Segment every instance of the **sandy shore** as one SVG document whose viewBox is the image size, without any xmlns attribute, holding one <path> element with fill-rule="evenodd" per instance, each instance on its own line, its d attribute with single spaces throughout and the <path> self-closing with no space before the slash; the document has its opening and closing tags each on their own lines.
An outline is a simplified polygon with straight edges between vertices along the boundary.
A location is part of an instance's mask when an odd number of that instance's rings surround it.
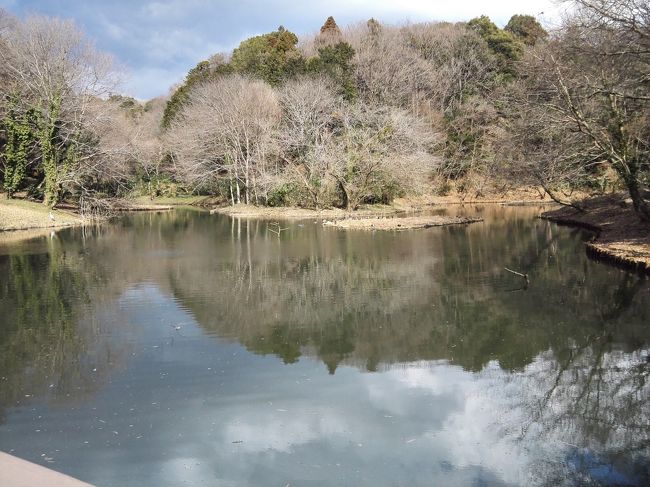
<svg viewBox="0 0 650 487">
<path fill-rule="evenodd" d="M 481 218 L 451 217 L 442 216 L 411 216 L 413 217 L 369 218 L 350 218 L 324 222 L 324 226 L 331 226 L 345 229 L 376 230 L 385 230 L 400 231 L 414 229 L 420 229 L 440 226 L 466 224 L 483 221 Z"/>
<path fill-rule="evenodd" d="M 632 207 L 631 203 L 620 194 L 595 198 L 582 203 L 586 211 L 582 213 L 570 207 L 566 207 L 543 213 L 541 217 L 560 224 L 583 227 L 595 233 L 594 239 L 586 244 L 587 253 L 594 258 L 643 273 L 650 274 L 650 224 L 642 222 Z"/>
</svg>

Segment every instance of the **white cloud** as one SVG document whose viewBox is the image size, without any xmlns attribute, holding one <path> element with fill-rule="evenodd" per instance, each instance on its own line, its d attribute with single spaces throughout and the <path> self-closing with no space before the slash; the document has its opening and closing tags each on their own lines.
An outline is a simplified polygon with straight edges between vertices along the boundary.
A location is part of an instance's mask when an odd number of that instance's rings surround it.
<svg viewBox="0 0 650 487">
<path fill-rule="evenodd" d="M 529 0 L 525 2 L 515 2 L 511 0 L 495 0 L 488 2 L 481 0 L 466 0 L 454 2 L 447 1 L 413 0 L 402 0 L 398 2 L 391 0 L 375 0 L 371 2 L 366 0 L 337 0 L 328 4 L 328 8 L 333 12 L 344 14 L 351 12 L 364 18 L 373 15 L 384 20 L 388 18 L 393 21 L 406 20 L 428 20 L 451 21 L 468 20 L 479 15 L 487 15 L 499 23 L 504 24 L 514 14 L 527 14 L 537 16 L 542 15 L 551 18 L 555 18 L 560 10 L 552 0 Z"/>
<path fill-rule="evenodd" d="M 167 0 L 165 1 L 156 1 L 145 4 L 142 8 L 143 13 L 147 16 L 153 17 L 157 19 L 178 19 L 192 14 L 194 10 L 210 3 L 203 0 Z"/>
<path fill-rule="evenodd" d="M 121 41 L 125 39 L 129 34 L 127 30 L 123 27 L 115 23 L 109 21 L 103 18 L 102 24 L 106 33 L 107 33 L 110 38 L 116 41 Z"/>
</svg>

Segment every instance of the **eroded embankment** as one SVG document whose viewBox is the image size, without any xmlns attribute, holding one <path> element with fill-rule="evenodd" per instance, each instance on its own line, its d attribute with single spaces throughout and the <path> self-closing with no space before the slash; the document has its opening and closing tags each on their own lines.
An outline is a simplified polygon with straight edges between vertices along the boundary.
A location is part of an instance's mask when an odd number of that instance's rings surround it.
<svg viewBox="0 0 650 487">
<path fill-rule="evenodd" d="M 586 243 L 586 250 L 588 255 L 595 259 L 646 274 L 650 274 L 650 224 L 643 222 L 633 208 L 630 202 L 625 200 L 621 195 L 609 195 L 585 201 L 580 204 L 584 209 L 584 213 L 570 207 L 566 207 L 543 213 L 542 218 L 564 225 L 577 226 L 594 232 L 595 236 L 592 241 Z"/>
</svg>

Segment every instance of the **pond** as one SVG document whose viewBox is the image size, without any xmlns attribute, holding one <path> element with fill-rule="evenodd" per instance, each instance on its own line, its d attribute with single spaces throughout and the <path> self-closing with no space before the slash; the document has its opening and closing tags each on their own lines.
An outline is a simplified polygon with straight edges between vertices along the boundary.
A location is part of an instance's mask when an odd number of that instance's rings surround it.
<svg viewBox="0 0 650 487">
<path fill-rule="evenodd" d="M 191 210 L 125 216 L 112 224 L 69 229 L 48 236 L 0 245 L 0 450 L 101 486 L 256 485 L 282 486 L 579 485 L 647 485 L 650 480 L 650 284 L 648 279 L 589 260 L 582 245 L 588 234 L 534 218 L 540 208 L 483 206 L 447 210 L 486 219 L 473 225 L 386 233 L 329 229 L 313 221 L 290 222 L 278 238 L 263 220 L 238 220 Z M 506 270 L 529 273 L 530 285 Z"/>
</svg>

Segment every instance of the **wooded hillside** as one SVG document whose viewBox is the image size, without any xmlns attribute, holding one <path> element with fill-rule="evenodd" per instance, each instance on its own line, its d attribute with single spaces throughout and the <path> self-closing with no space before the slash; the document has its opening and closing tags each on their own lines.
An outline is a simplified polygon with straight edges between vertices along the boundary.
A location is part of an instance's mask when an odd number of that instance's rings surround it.
<svg viewBox="0 0 650 487">
<path fill-rule="evenodd" d="M 459 23 L 382 24 L 374 19 L 342 28 L 330 16 L 316 35 L 300 38 L 285 28 L 245 40 L 230 53 L 218 53 L 196 65 L 168 98 L 142 102 L 116 94 L 119 78 L 110 57 L 96 50 L 72 22 L 36 16 L 20 19 L 0 13 L 0 162 L 2 185 L 7 195 L 26 194 L 51 206 L 65 198 L 91 209 L 105 197 L 189 193 L 212 194 L 226 201 L 276 206 L 339 207 L 353 210 L 363 203 L 389 202 L 397 196 L 413 194 L 443 194 L 451 190 L 479 195 L 527 185 L 539 186 L 560 203 L 580 206 L 570 198 L 576 188 L 596 192 L 626 189 L 640 217 L 650 219 L 648 202 L 650 129 L 650 8 L 644 0 L 576 0 L 568 3 L 571 14 L 560 27 L 548 31 L 532 16 L 514 15 L 503 29 L 484 16 Z"/>
</svg>

